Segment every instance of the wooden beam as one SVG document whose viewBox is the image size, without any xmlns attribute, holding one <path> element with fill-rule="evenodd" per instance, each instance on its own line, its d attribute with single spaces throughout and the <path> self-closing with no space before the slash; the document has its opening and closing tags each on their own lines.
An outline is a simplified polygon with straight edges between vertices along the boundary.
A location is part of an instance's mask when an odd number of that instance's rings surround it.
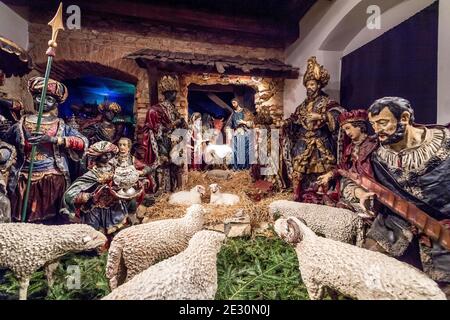
<svg viewBox="0 0 450 320">
<path fill-rule="evenodd" d="M 147 69 L 149 81 L 150 105 L 154 105 L 158 103 L 158 80 L 160 76 L 160 72 L 157 67 L 148 64 Z"/>
</svg>

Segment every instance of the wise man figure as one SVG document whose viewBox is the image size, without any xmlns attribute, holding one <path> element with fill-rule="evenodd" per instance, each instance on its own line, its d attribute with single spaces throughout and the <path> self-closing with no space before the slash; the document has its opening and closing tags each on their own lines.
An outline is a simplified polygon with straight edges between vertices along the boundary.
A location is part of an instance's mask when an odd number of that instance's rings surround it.
<svg viewBox="0 0 450 320">
<path fill-rule="evenodd" d="M 47 96 L 44 103 L 40 133 L 35 132 L 38 119 L 37 114 L 25 115 L 15 124 L 6 131 L 0 133 L 1 138 L 16 148 L 17 160 L 11 168 L 7 189 L 11 202 L 12 221 L 20 221 L 28 177 L 32 146 L 37 145 L 25 220 L 26 222 L 57 223 L 66 220 L 59 213 L 61 206 L 64 192 L 70 184 L 70 177 L 68 167 L 68 158 L 79 162 L 88 146 L 88 140 L 76 130 L 66 124 L 63 119 L 57 117 L 57 106 L 66 100 L 68 93 L 66 86 L 55 80 L 49 79 L 47 90 Z M 28 83 L 28 89 L 33 97 L 35 110 L 39 109 L 44 82 L 44 77 L 32 77 Z"/>
<path fill-rule="evenodd" d="M 336 206 L 346 208 L 356 212 L 365 218 L 369 218 L 360 205 L 359 200 L 354 194 L 359 192 L 359 186 L 349 179 L 345 177 L 341 177 L 338 170 L 342 170 L 359 175 L 364 175 L 373 177 L 373 171 L 371 163 L 371 155 L 378 147 L 378 141 L 376 137 L 368 135 L 368 114 L 366 110 L 360 109 L 344 112 L 339 116 L 338 120 L 342 130 L 345 134 L 340 142 L 343 153 L 337 166 L 332 170 L 318 178 L 318 184 L 328 189 L 329 183 L 334 180 L 338 180 L 336 198 L 331 200 L 338 201 Z"/>
<path fill-rule="evenodd" d="M 87 120 L 82 123 L 81 132 L 88 138 L 91 145 L 97 142 L 102 141 L 108 141 L 112 143 L 116 143 L 118 138 L 116 132 L 117 134 L 116 126 L 113 122 L 114 117 L 122 111 L 122 109 L 120 105 L 114 102 L 110 103 L 103 103 L 98 106 L 99 116 L 90 120 Z"/>
<path fill-rule="evenodd" d="M 330 76 L 327 70 L 317 63 L 316 57 L 312 57 L 308 60 L 307 69 L 303 78 L 303 83 L 307 90 L 307 97 L 296 109 L 294 113 L 286 120 L 283 129 L 284 137 L 282 143 L 284 163 L 283 168 L 283 175 L 292 182 L 294 189 L 294 200 L 301 202 L 321 203 L 322 197 L 317 182 L 317 178 L 333 169 L 337 161 L 337 142 L 339 130 L 338 116 L 345 110 L 336 102 L 332 100 L 322 91 L 329 82 Z"/>
<path fill-rule="evenodd" d="M 398 97 L 385 97 L 374 102 L 369 109 L 369 120 L 380 142 L 380 146 L 371 158 L 375 179 L 396 195 L 415 205 L 428 215 L 438 221 L 443 228 L 450 229 L 450 130 L 443 126 L 434 125 L 430 126 L 419 125 L 414 122 L 414 112 L 409 101 Z M 416 229 L 411 223 L 383 205 L 376 213 L 376 217 L 367 235 L 366 248 L 383 252 L 423 269 L 431 278 L 437 282 L 446 294 L 450 298 L 450 252 L 441 245 Z M 373 198 L 375 194 L 361 188 L 356 194 L 362 203 L 367 203 L 369 198 Z"/>
<path fill-rule="evenodd" d="M 73 184 L 69 187 L 64 195 L 64 212 L 68 214 L 74 221 L 80 221 L 89 225 L 103 233 L 110 236 L 123 228 L 127 225 L 128 207 L 126 202 L 114 196 L 109 189 L 112 184 L 113 178 L 115 171 L 115 164 L 111 161 L 119 151 L 119 147 L 107 141 L 100 141 L 90 146 L 87 152 L 90 161 L 89 170 L 82 176 L 76 179 Z"/>
<path fill-rule="evenodd" d="M 177 78 L 165 74 L 159 82 L 159 90 L 162 94 L 164 98 L 162 102 L 152 106 L 147 111 L 145 124 L 143 130 L 143 138 L 144 162 L 154 170 L 156 185 L 151 186 L 154 192 L 171 192 L 181 185 L 181 180 L 182 168 L 178 165 L 172 162 L 170 154 L 172 149 L 175 145 L 177 141 L 172 141 L 171 136 L 175 129 L 187 129 L 188 127 L 185 120 L 178 111 L 175 105 L 179 86 Z"/>
</svg>

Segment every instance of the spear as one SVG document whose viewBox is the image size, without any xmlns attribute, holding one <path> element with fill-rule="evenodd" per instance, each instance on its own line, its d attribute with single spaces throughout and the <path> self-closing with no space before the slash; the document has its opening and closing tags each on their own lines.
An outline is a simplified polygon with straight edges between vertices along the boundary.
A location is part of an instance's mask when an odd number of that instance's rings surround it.
<svg viewBox="0 0 450 320">
<path fill-rule="evenodd" d="M 44 83 L 40 101 L 38 114 L 36 128 L 35 132 L 39 133 L 40 131 L 43 109 L 46 98 L 47 92 L 47 88 L 51 69 L 52 61 L 56 54 L 56 49 L 57 45 L 56 41 L 58 34 L 59 30 L 64 30 L 62 15 L 63 5 L 64 4 L 60 3 L 59 7 L 54 17 L 48 24 L 52 29 L 52 37 L 48 44 L 49 46 L 46 52 L 47 58 L 48 56 L 46 70 L 44 79 Z M 29 191 L 31 186 L 31 181 L 36 150 L 36 145 L 32 146 L 29 168 L 27 184 L 25 192 L 23 207 L 22 212 L 22 222 L 26 222 L 26 215 L 29 195 Z"/>
</svg>

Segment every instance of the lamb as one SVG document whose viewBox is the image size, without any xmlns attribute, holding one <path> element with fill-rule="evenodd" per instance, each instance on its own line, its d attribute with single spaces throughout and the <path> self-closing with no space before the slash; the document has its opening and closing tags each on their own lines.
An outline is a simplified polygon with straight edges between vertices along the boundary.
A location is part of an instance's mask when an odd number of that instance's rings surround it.
<svg viewBox="0 0 450 320">
<path fill-rule="evenodd" d="M 217 254 L 220 250 L 225 237 L 223 233 L 205 230 L 196 233 L 189 242 L 187 249 L 177 255 L 156 264 L 150 267 L 113 291 L 102 299 L 107 300 L 199 300 L 214 299 L 217 289 Z"/>
<path fill-rule="evenodd" d="M 445 300 L 446 296 L 439 288 L 437 284 L 418 269 L 378 252 L 371 251 L 348 244 L 318 236 L 302 222 L 295 217 L 290 217 L 276 220 L 274 228 L 276 233 L 287 242 L 294 245 L 298 259 L 301 276 L 311 299 L 322 299 L 326 288 L 339 292 L 344 295 L 356 299 L 406 299 L 410 300 L 427 299 Z"/>
<path fill-rule="evenodd" d="M 188 206 L 194 204 L 201 204 L 202 202 L 201 198 L 205 193 L 205 189 L 202 185 L 198 185 L 194 187 L 189 191 L 181 191 L 171 194 L 169 198 L 169 203 L 175 205 L 184 205 Z"/>
<path fill-rule="evenodd" d="M 305 221 L 308 227 L 312 229 L 317 234 L 334 240 L 357 245 L 361 247 L 364 241 L 364 222 L 357 214 L 349 210 L 321 205 L 302 203 L 284 200 L 273 201 L 269 206 L 269 212 L 273 218 L 278 215 L 285 217 L 294 216 Z"/>
<path fill-rule="evenodd" d="M 221 187 L 217 184 L 214 183 L 209 186 L 211 191 L 210 204 L 231 206 L 239 203 L 240 199 L 239 196 L 233 194 L 227 193 L 221 193 L 220 191 Z"/>
<path fill-rule="evenodd" d="M 52 284 L 52 273 L 57 265 L 57 259 L 69 252 L 78 252 L 92 250 L 104 245 L 107 240 L 105 236 L 90 226 L 83 224 L 74 224 L 51 226 L 27 223 L 2 223 L 0 226 L 0 266 L 11 270 L 18 279 L 20 283 L 19 296 L 20 300 L 26 300 L 29 283 L 31 277 L 39 268 L 44 267 L 50 287 Z"/>
<path fill-rule="evenodd" d="M 110 288 L 114 289 L 119 285 L 131 279 L 137 274 L 159 261 L 177 254 L 186 249 L 189 241 L 194 234 L 203 229 L 204 220 L 204 216 L 208 211 L 198 204 L 195 204 L 187 208 L 185 216 L 177 219 L 168 219 L 156 221 L 130 227 L 119 232 L 114 238 L 109 249 L 106 270 L 106 275 L 109 280 Z"/>
</svg>

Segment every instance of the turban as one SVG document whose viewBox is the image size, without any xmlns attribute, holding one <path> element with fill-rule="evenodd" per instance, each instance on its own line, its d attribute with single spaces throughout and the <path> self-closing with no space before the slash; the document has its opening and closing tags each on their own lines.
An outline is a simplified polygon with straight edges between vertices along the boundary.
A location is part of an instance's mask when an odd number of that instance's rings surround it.
<svg viewBox="0 0 450 320">
<path fill-rule="evenodd" d="M 119 150 L 117 146 L 107 141 L 99 141 L 90 146 L 87 152 L 87 155 L 97 157 L 103 154 L 108 153 L 112 153 L 117 154 Z"/>
<path fill-rule="evenodd" d="M 315 56 L 308 58 L 307 67 L 307 69 L 304 75 L 303 79 L 303 83 L 306 87 L 306 83 L 311 80 L 315 80 L 316 81 L 320 84 L 322 88 L 326 86 L 328 83 L 330 79 L 330 75 L 326 69 L 321 65 L 318 63 Z"/>
<path fill-rule="evenodd" d="M 47 94 L 57 99 L 58 103 L 63 103 L 67 99 L 68 93 L 67 87 L 63 84 L 53 79 L 49 79 L 47 87 Z M 41 94 L 44 86 L 44 77 L 31 77 L 28 82 L 28 89 L 31 94 Z"/>
</svg>

